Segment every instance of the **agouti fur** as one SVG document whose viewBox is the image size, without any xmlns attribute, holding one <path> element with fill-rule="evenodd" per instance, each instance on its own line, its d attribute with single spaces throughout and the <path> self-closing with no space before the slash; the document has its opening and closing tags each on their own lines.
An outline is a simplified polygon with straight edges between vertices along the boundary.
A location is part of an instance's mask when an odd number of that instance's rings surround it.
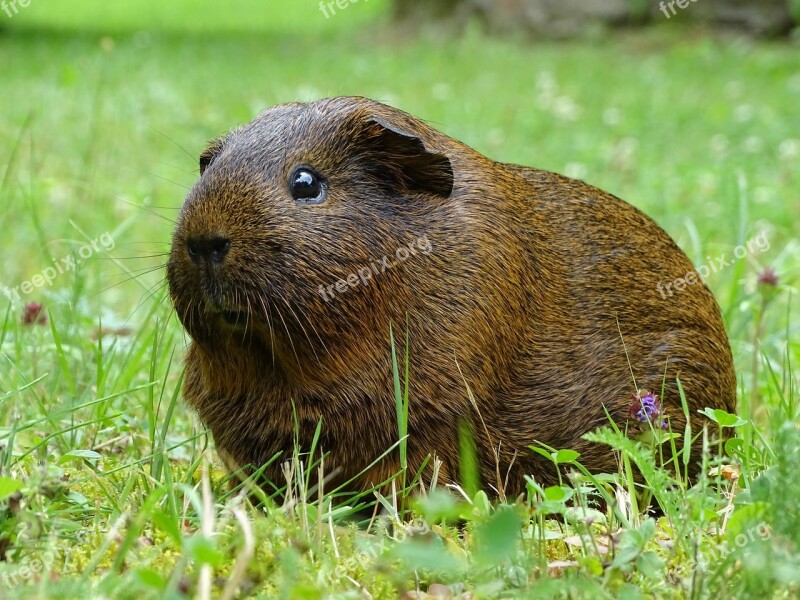
<svg viewBox="0 0 800 600">
<path fill-rule="evenodd" d="M 615 472 L 618 462 L 608 447 L 581 439 L 584 434 L 608 424 L 608 414 L 625 429 L 637 389 L 657 392 L 672 429 L 683 433 L 685 422 L 675 378 L 683 385 L 695 433 L 707 422 L 697 411 L 705 406 L 735 411 L 736 382 L 730 348 L 717 303 L 702 281 L 665 297 L 656 286 L 693 273 L 693 264 L 663 230 L 634 206 L 585 183 L 542 170 L 495 162 L 400 110 L 358 96 L 274 106 L 246 125 L 214 141 L 201 157 L 201 176 L 185 200 L 173 239 L 167 271 L 172 301 L 191 339 L 186 361 L 185 398 L 212 432 L 218 450 L 230 469 L 254 469 L 281 453 L 264 474 L 278 485 L 284 483 L 280 463 L 290 458 L 296 441 L 308 452 L 318 422 L 323 421 L 318 451 L 325 451 L 326 488 L 351 480 L 350 490 L 364 490 L 390 479 L 400 468 L 397 448 L 375 463 L 399 439 L 389 331 L 394 328 L 400 372 L 405 372 L 406 338 L 409 358 L 408 465 L 415 471 L 430 454 L 442 460 L 439 482 L 459 482 L 459 421 L 472 426 L 483 486 L 511 495 L 524 491 L 526 473 L 545 485 L 557 479 L 553 465 L 527 448 L 536 441 L 580 452 L 580 462 L 591 471 Z M 291 190 L 298 165 L 317 174 L 327 196 L 319 203 L 297 202 Z M 421 240 L 430 246 L 400 261 L 397 252 Z M 373 271 L 370 281 L 351 284 L 365 266 Z M 383 256 L 393 265 L 384 272 Z"/>
</svg>

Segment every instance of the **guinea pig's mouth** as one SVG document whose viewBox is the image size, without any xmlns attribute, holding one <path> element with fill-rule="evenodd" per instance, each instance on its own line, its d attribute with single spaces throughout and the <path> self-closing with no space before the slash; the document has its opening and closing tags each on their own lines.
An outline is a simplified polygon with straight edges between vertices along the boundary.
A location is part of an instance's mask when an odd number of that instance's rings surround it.
<svg viewBox="0 0 800 600">
<path fill-rule="evenodd" d="M 251 321 L 251 317 L 247 312 L 238 310 L 225 308 L 218 305 L 216 303 L 210 302 L 208 305 L 208 310 L 210 314 L 217 318 L 228 327 L 237 328 L 246 328 Z"/>
<path fill-rule="evenodd" d="M 216 293 L 210 293 L 204 290 L 205 307 L 208 314 L 218 319 L 228 326 L 233 327 L 245 327 L 251 322 L 252 318 L 250 314 L 244 310 L 239 310 L 235 304 L 231 305 L 223 295 Z"/>
</svg>

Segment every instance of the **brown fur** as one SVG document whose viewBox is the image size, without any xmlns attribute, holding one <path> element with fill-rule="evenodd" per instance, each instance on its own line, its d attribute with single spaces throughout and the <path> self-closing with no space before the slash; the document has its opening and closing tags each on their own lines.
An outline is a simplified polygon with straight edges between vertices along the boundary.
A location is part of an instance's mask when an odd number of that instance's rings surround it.
<svg viewBox="0 0 800 600">
<path fill-rule="evenodd" d="M 443 479 L 458 480 L 458 421 L 463 417 L 474 426 L 483 483 L 496 485 L 494 448 L 500 447 L 500 470 L 504 475 L 516 453 L 507 492 L 524 490 L 524 473 L 548 484 L 555 476 L 552 466 L 526 448 L 535 441 L 580 452 L 583 464 L 592 471 L 615 471 L 617 462 L 608 448 L 581 440 L 583 434 L 608 423 L 604 408 L 624 427 L 636 386 L 660 392 L 665 382 L 665 407 L 674 429 L 682 432 L 684 423 L 674 379 L 681 377 L 696 428 L 704 423 L 695 411 L 706 406 L 735 410 L 735 376 L 728 342 L 716 301 L 701 282 L 664 300 L 655 286 L 693 272 L 693 265 L 664 231 L 632 205 L 587 184 L 545 171 L 494 162 L 405 113 L 365 98 L 334 98 L 311 103 L 276 106 L 212 144 L 201 158 L 202 176 L 187 197 L 173 240 L 167 275 L 174 305 L 191 338 L 184 395 L 210 429 L 229 467 L 262 464 L 280 451 L 288 459 L 295 436 L 293 405 L 297 415 L 300 445 L 307 451 L 320 418 L 327 471 L 338 468 L 340 482 L 356 476 L 398 439 L 388 327 L 393 326 L 402 363 L 407 322 L 410 356 L 409 463 L 415 469 L 433 452 L 443 460 Z M 410 259 L 326 303 L 318 290 L 426 235 L 433 251 Z M 324 205 L 300 206 L 291 197 L 287 180 L 297 164 L 309 164 L 328 179 L 329 195 Z M 227 237 L 231 248 L 221 263 L 197 265 L 187 255 L 187 238 Z M 386 479 L 400 468 L 396 451 L 355 481 L 352 489 L 365 489 Z M 277 466 L 266 472 L 276 482 L 283 480 Z M 466 384 L 474 395 L 480 418 L 469 401 Z M 219 311 L 240 324 L 228 326 Z"/>
</svg>

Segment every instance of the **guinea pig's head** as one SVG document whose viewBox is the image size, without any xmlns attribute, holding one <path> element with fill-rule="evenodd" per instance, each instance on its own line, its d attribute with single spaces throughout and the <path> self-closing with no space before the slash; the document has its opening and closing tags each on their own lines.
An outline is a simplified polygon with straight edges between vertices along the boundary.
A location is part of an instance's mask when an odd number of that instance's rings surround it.
<svg viewBox="0 0 800 600">
<path fill-rule="evenodd" d="M 363 98 L 334 98 L 307 104 L 285 104 L 268 109 L 250 123 L 213 141 L 200 157 L 200 177 L 185 199 L 175 230 L 167 270 L 170 293 L 179 318 L 194 341 L 209 355 L 237 352 L 258 352 L 290 371 L 324 361 L 341 364 L 345 355 L 363 351 L 365 345 L 386 343 L 368 336 L 376 328 L 386 335 L 391 319 L 401 319 L 419 285 L 421 265 L 435 240 L 427 238 L 431 214 L 447 205 L 454 187 L 453 167 L 435 131 L 405 113 Z M 415 264 L 386 269 L 384 257 L 397 264 L 398 248 L 412 248 L 417 243 Z"/>
</svg>

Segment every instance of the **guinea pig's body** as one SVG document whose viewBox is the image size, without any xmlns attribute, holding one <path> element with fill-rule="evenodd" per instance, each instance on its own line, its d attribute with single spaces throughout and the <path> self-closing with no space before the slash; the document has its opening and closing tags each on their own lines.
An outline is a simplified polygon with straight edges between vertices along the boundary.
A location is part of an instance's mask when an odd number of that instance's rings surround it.
<svg viewBox="0 0 800 600">
<path fill-rule="evenodd" d="M 707 406 L 734 411 L 736 382 L 730 350 L 717 303 L 701 280 L 665 295 L 663 284 L 695 273 L 690 261 L 663 230 L 634 207 L 590 185 L 548 172 L 495 162 L 402 112 L 365 98 L 333 98 L 312 103 L 276 106 L 211 145 L 201 158 L 201 176 L 182 208 L 168 266 L 169 289 L 179 317 L 191 336 L 184 394 L 211 432 L 229 468 L 258 467 L 282 453 L 264 473 L 280 485 L 280 463 L 290 457 L 296 442 L 308 452 L 318 423 L 323 422 L 317 451 L 326 452 L 325 472 L 355 491 L 382 484 L 399 471 L 398 433 L 389 332 L 393 326 L 402 374 L 408 340 L 409 371 L 408 464 L 414 471 L 432 454 L 442 460 L 439 481 L 459 481 L 459 421 L 466 420 L 474 433 L 483 483 L 515 494 L 523 490 L 525 473 L 546 484 L 557 477 L 552 465 L 527 448 L 535 442 L 579 451 L 581 462 L 591 471 L 615 471 L 617 461 L 608 448 L 582 440 L 584 434 L 608 423 L 608 414 L 624 428 L 637 390 L 656 391 L 673 430 L 682 432 L 685 422 L 675 379 L 681 379 L 696 432 L 704 423 L 697 410 Z"/>
</svg>

